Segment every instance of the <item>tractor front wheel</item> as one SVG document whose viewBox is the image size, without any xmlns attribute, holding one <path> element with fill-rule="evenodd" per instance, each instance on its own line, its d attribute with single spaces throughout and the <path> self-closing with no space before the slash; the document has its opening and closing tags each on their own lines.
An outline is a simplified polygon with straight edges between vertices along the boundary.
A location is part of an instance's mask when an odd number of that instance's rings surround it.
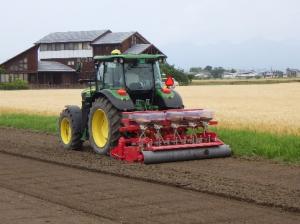
<svg viewBox="0 0 300 224">
<path fill-rule="evenodd" d="M 89 137 L 90 143 L 94 151 L 99 154 L 105 155 L 109 154 L 110 150 L 117 145 L 117 142 L 120 136 L 119 130 L 120 124 L 120 114 L 118 110 L 105 98 L 98 98 L 94 102 L 90 111 L 88 126 L 89 126 Z"/>
<path fill-rule="evenodd" d="M 68 149 L 77 150 L 81 149 L 82 145 L 81 134 L 82 136 L 82 114 L 81 109 L 77 106 L 68 106 L 61 112 L 59 120 L 59 133 L 61 142 L 64 147 L 64 148 Z"/>
</svg>

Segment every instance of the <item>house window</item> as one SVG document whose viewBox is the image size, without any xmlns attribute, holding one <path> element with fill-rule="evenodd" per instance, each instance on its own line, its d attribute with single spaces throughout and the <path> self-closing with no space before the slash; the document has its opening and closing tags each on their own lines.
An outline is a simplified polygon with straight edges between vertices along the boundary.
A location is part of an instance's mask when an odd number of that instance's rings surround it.
<svg viewBox="0 0 300 224">
<path fill-rule="evenodd" d="M 40 51 L 47 51 L 47 44 L 41 44 L 40 49 Z"/>
<path fill-rule="evenodd" d="M 74 66 L 74 61 L 68 61 L 67 65 L 68 63 L 68 66 Z"/>
<path fill-rule="evenodd" d="M 4 83 L 2 82 L 8 82 L 9 80 L 9 75 L 7 74 L 1 74 L 0 77 L 0 82 Z"/>
<path fill-rule="evenodd" d="M 14 82 L 15 81 L 20 79 L 20 74 L 14 74 L 13 77 Z"/>
<path fill-rule="evenodd" d="M 28 68 L 28 63 L 27 65 L 28 60 L 29 59 L 25 58 L 19 61 L 18 70 L 27 70 Z"/>
<path fill-rule="evenodd" d="M 27 71 L 28 69 L 28 61 L 27 57 L 24 58 L 18 61 L 13 63 L 9 68 L 10 71 Z"/>
<path fill-rule="evenodd" d="M 10 72 L 11 71 L 17 71 L 18 69 L 18 68 L 15 64 L 9 67 Z"/>
<path fill-rule="evenodd" d="M 132 38 L 132 46 L 137 44 L 137 40 L 136 36 L 133 35 Z"/>
<path fill-rule="evenodd" d="M 66 43 L 64 47 L 65 50 L 74 50 L 74 43 Z"/>
<path fill-rule="evenodd" d="M 62 43 L 58 43 L 56 44 L 55 45 L 55 50 L 57 51 L 64 50 L 64 44 Z"/>
<path fill-rule="evenodd" d="M 74 50 L 82 50 L 82 43 L 75 43 L 74 46 Z"/>
<path fill-rule="evenodd" d="M 55 49 L 55 44 L 47 44 L 47 51 L 54 51 Z"/>
<path fill-rule="evenodd" d="M 82 44 L 82 49 L 87 50 L 91 49 L 90 43 L 89 42 L 85 42 L 83 43 Z"/>
</svg>

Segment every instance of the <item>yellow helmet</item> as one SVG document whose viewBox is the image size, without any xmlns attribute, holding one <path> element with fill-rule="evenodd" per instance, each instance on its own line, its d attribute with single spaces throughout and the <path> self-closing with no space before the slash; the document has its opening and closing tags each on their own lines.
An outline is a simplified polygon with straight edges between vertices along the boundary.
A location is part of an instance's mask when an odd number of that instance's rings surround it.
<svg viewBox="0 0 300 224">
<path fill-rule="evenodd" d="M 113 55 L 117 55 L 121 54 L 121 51 L 117 49 L 114 50 L 110 53 Z"/>
</svg>

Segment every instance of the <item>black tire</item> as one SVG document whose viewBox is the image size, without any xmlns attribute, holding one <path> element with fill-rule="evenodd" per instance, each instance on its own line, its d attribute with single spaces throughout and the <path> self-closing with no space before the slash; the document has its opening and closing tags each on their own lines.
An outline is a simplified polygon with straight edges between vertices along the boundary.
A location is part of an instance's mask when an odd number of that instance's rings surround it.
<svg viewBox="0 0 300 224">
<path fill-rule="evenodd" d="M 65 149 L 74 150 L 80 150 L 82 146 L 83 141 L 81 140 L 82 134 L 82 113 L 81 109 L 77 106 L 66 106 L 66 108 L 61 112 L 59 120 L 59 131 L 60 141 L 63 146 Z M 70 140 L 67 142 L 63 140 L 62 131 L 62 122 L 67 120 L 68 121 L 71 129 Z"/>
<path fill-rule="evenodd" d="M 92 106 L 90 111 L 88 124 L 89 134 L 89 138 L 90 144 L 95 152 L 102 155 L 108 155 L 110 151 L 113 147 L 117 145 L 119 137 L 120 137 L 119 129 L 121 124 L 121 114 L 111 103 L 107 98 L 102 97 L 97 99 L 96 99 Z M 108 134 L 106 142 L 102 147 L 98 145 L 97 144 L 94 138 L 92 128 L 92 122 L 96 111 L 97 111 L 100 110 L 104 112 L 106 117 L 108 121 Z"/>
</svg>

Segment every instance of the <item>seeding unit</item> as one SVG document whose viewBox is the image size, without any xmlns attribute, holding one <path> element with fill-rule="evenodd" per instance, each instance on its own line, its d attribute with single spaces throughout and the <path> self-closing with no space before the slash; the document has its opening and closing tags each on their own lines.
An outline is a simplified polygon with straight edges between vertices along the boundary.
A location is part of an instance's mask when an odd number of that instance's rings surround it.
<svg viewBox="0 0 300 224">
<path fill-rule="evenodd" d="M 130 162 L 158 163 L 165 162 L 206 158 L 219 157 L 223 157 L 230 154 L 229 147 L 220 140 L 214 132 L 208 130 L 208 125 L 215 125 L 218 123 L 212 120 L 212 112 L 207 110 L 180 110 L 155 111 L 139 112 L 123 112 L 122 126 L 119 130 L 121 135 L 117 146 L 112 149 L 110 153 L 112 157 Z"/>
</svg>

